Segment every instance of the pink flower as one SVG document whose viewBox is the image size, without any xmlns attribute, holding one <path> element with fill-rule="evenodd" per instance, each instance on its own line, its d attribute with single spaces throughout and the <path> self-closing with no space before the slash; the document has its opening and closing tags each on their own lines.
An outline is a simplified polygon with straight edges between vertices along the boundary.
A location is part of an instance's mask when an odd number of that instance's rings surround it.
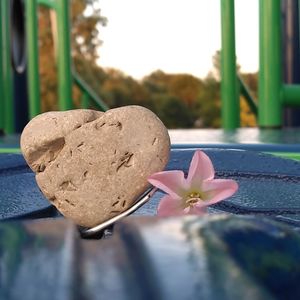
<svg viewBox="0 0 300 300">
<path fill-rule="evenodd" d="M 168 194 L 162 198 L 159 204 L 157 212 L 158 216 L 164 216 L 192 214 L 204 214 L 206 211 L 208 206 L 228 198 L 236 192 L 238 188 L 237 182 L 233 180 L 223 179 L 214 179 L 215 172 L 211 160 L 204 152 L 197 150 L 195 152 L 190 165 L 187 178 L 184 177 L 183 171 L 176 170 L 172 171 L 167 171 L 155 173 L 148 178 L 148 181 L 154 186 L 162 190 Z"/>
</svg>

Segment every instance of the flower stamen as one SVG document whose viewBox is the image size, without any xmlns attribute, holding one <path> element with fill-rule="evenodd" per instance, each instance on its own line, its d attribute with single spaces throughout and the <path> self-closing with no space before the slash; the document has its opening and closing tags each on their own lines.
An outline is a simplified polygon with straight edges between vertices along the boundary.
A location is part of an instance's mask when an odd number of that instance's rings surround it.
<svg viewBox="0 0 300 300">
<path fill-rule="evenodd" d="M 187 206 L 191 206 L 191 207 L 193 206 L 200 201 L 204 199 L 202 199 L 202 194 L 199 192 L 193 192 L 189 194 L 188 194 L 186 198 L 186 199 L 185 203 L 186 201 Z"/>
<path fill-rule="evenodd" d="M 202 199 L 199 198 L 190 198 L 186 200 L 186 204 L 189 206 L 193 206 L 194 205 Z"/>
</svg>

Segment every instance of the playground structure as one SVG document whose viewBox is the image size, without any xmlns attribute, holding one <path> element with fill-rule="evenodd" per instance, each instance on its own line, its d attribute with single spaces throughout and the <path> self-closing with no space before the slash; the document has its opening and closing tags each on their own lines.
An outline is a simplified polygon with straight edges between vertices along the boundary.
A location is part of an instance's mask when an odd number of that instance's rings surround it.
<svg viewBox="0 0 300 300">
<path fill-rule="evenodd" d="M 38 6 L 42 5 L 54 11 L 56 16 L 57 40 L 57 67 L 58 89 L 58 106 L 60 110 L 73 109 L 72 92 L 72 86 L 74 81 L 83 93 L 82 100 L 82 107 L 86 108 L 91 100 L 100 110 L 106 110 L 107 106 L 73 69 L 71 55 L 70 26 L 70 0 L 4 0 L 0 2 L 0 22 L 1 26 L 0 39 L 0 127 L 7 134 L 21 131 L 27 121 L 41 112 L 39 68 L 38 29 Z"/>
<path fill-rule="evenodd" d="M 55 12 L 57 55 L 58 103 L 59 110 L 73 109 L 72 92 L 73 83 L 77 84 L 83 93 L 81 107 L 88 108 L 90 100 L 101 110 L 105 111 L 108 107 L 75 71 L 72 66 L 70 32 L 70 0 L 2 0 L 0 4 L 0 21 L 1 27 L 0 38 L 0 129 L 6 133 L 20 132 L 26 123 L 33 117 L 41 112 L 39 66 L 38 33 L 38 6 L 42 5 Z M 240 124 L 239 119 L 240 112 L 239 105 L 239 97 L 240 93 L 244 96 L 251 109 L 258 119 L 258 125 L 262 128 L 279 128 L 284 125 L 283 112 L 285 107 L 296 106 L 300 104 L 300 85 L 293 82 L 300 82 L 300 73 L 297 67 L 299 63 L 299 0 L 260 0 L 259 15 L 260 28 L 259 33 L 260 46 L 259 81 L 259 99 L 258 103 L 253 99 L 248 89 L 237 74 L 236 68 L 234 6 L 234 0 L 220 0 L 221 6 L 222 35 L 221 66 L 222 127 L 228 130 L 238 128 Z M 298 79 L 285 74 L 298 72 Z M 289 68 L 288 72 L 284 72 L 283 68 Z M 289 84 L 283 83 L 284 78 Z"/>
<path fill-rule="evenodd" d="M 253 112 L 258 116 L 258 125 L 262 128 L 280 128 L 283 124 L 283 107 L 300 106 L 300 84 L 292 84 L 294 80 L 284 74 L 283 70 L 283 66 L 296 69 L 295 62 L 292 56 L 299 56 L 299 0 L 259 0 L 259 99 L 258 104 L 253 100 L 247 88 L 238 76 L 236 70 L 234 6 L 234 0 L 221 0 L 222 38 L 221 63 L 221 72 L 222 124 L 224 129 L 233 129 L 239 127 L 239 93 L 243 94 Z M 284 25 L 289 27 L 287 32 L 283 31 Z M 290 82 L 289 84 L 283 83 L 283 79 Z"/>
</svg>

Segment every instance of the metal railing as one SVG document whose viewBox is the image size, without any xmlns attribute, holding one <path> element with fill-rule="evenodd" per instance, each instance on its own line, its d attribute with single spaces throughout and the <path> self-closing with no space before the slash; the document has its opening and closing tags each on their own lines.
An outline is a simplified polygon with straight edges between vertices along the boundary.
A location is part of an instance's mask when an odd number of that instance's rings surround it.
<svg viewBox="0 0 300 300">
<path fill-rule="evenodd" d="M 0 68 L 1 66 L 0 73 L 0 128 L 5 130 L 5 132 L 10 133 L 14 132 L 14 119 L 12 87 L 12 83 L 11 76 L 12 78 L 11 67 L 10 51 L 9 47 L 10 43 L 9 18 L 9 14 L 8 13 L 9 9 L 9 5 L 8 1 L 0 1 Z"/>
<path fill-rule="evenodd" d="M 236 66 L 235 39 L 234 18 L 235 14 L 234 9 L 234 0 L 221 0 L 222 47 L 221 54 L 221 87 L 222 109 L 222 126 L 226 129 L 233 129 L 239 127 L 239 96 L 240 88 L 253 111 L 256 111 L 258 116 L 258 123 L 260 127 L 276 128 L 282 126 L 283 122 L 282 116 L 283 108 L 287 106 L 296 106 L 300 105 L 300 85 L 294 84 L 284 84 L 282 78 L 282 34 L 281 0 L 259 0 L 259 78 L 258 105 L 256 106 L 246 88 L 243 84 L 239 85 L 237 77 Z"/>
<path fill-rule="evenodd" d="M 40 108 L 38 62 L 38 52 L 37 48 L 38 39 L 36 27 L 37 7 L 38 4 L 47 6 L 51 9 L 55 10 L 57 23 L 57 50 L 58 86 L 58 105 L 60 110 L 73 109 L 72 92 L 73 79 L 83 93 L 83 100 L 82 105 L 87 108 L 90 98 L 100 110 L 108 110 L 107 106 L 97 95 L 84 81 L 77 73 L 72 72 L 71 52 L 70 29 L 70 18 L 69 14 L 70 6 L 69 0 L 27 0 L 26 8 L 27 6 L 27 35 L 30 40 L 28 42 L 28 72 L 29 76 L 28 81 L 32 84 L 29 85 L 30 103 L 30 118 L 40 113 Z"/>
<path fill-rule="evenodd" d="M 57 61 L 58 95 L 58 108 L 61 110 L 73 109 L 72 88 L 74 82 L 80 88 L 83 94 L 81 106 L 88 108 L 90 101 L 95 104 L 100 110 L 106 110 L 109 108 L 78 74 L 73 72 L 72 68 L 70 30 L 70 0 L 27 0 L 23 2 L 25 11 L 25 24 L 27 55 L 27 79 L 28 101 L 28 114 L 29 120 L 41 112 L 40 86 L 39 65 L 38 32 L 38 6 L 43 5 L 54 11 L 56 16 L 55 20 L 57 31 Z M 7 133 L 12 133 L 15 131 L 14 124 L 15 123 L 13 89 L 13 82 L 11 64 L 11 48 L 10 8 L 10 0 L 1 0 L 0 3 L 0 127 Z"/>
<path fill-rule="evenodd" d="M 95 93 L 93 89 L 91 89 L 89 85 L 84 81 L 78 73 L 74 72 L 73 71 L 73 75 L 76 85 L 79 87 L 83 94 L 82 95 L 81 107 L 83 108 L 87 108 L 89 107 L 89 103 L 90 101 L 97 106 L 100 110 L 104 111 L 108 110 L 108 107 L 104 101 Z"/>
</svg>

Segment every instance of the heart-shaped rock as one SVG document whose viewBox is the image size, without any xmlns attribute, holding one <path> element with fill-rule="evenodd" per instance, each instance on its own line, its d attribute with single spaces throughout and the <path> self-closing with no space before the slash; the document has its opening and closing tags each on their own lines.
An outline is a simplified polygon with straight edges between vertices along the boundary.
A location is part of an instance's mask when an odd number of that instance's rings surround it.
<svg viewBox="0 0 300 300">
<path fill-rule="evenodd" d="M 61 213 L 81 226 L 93 227 L 115 216 L 132 206 L 135 200 L 148 186 L 147 179 L 152 173 L 163 170 L 169 159 L 170 141 L 167 129 L 154 113 L 145 108 L 137 106 L 128 106 L 109 110 L 104 113 L 91 110 L 74 110 L 63 112 L 50 112 L 39 115 L 30 121 L 24 129 L 21 138 L 21 147 L 24 157 L 31 168 L 36 174 L 36 180 L 42 192 L 58 209 Z"/>
</svg>

